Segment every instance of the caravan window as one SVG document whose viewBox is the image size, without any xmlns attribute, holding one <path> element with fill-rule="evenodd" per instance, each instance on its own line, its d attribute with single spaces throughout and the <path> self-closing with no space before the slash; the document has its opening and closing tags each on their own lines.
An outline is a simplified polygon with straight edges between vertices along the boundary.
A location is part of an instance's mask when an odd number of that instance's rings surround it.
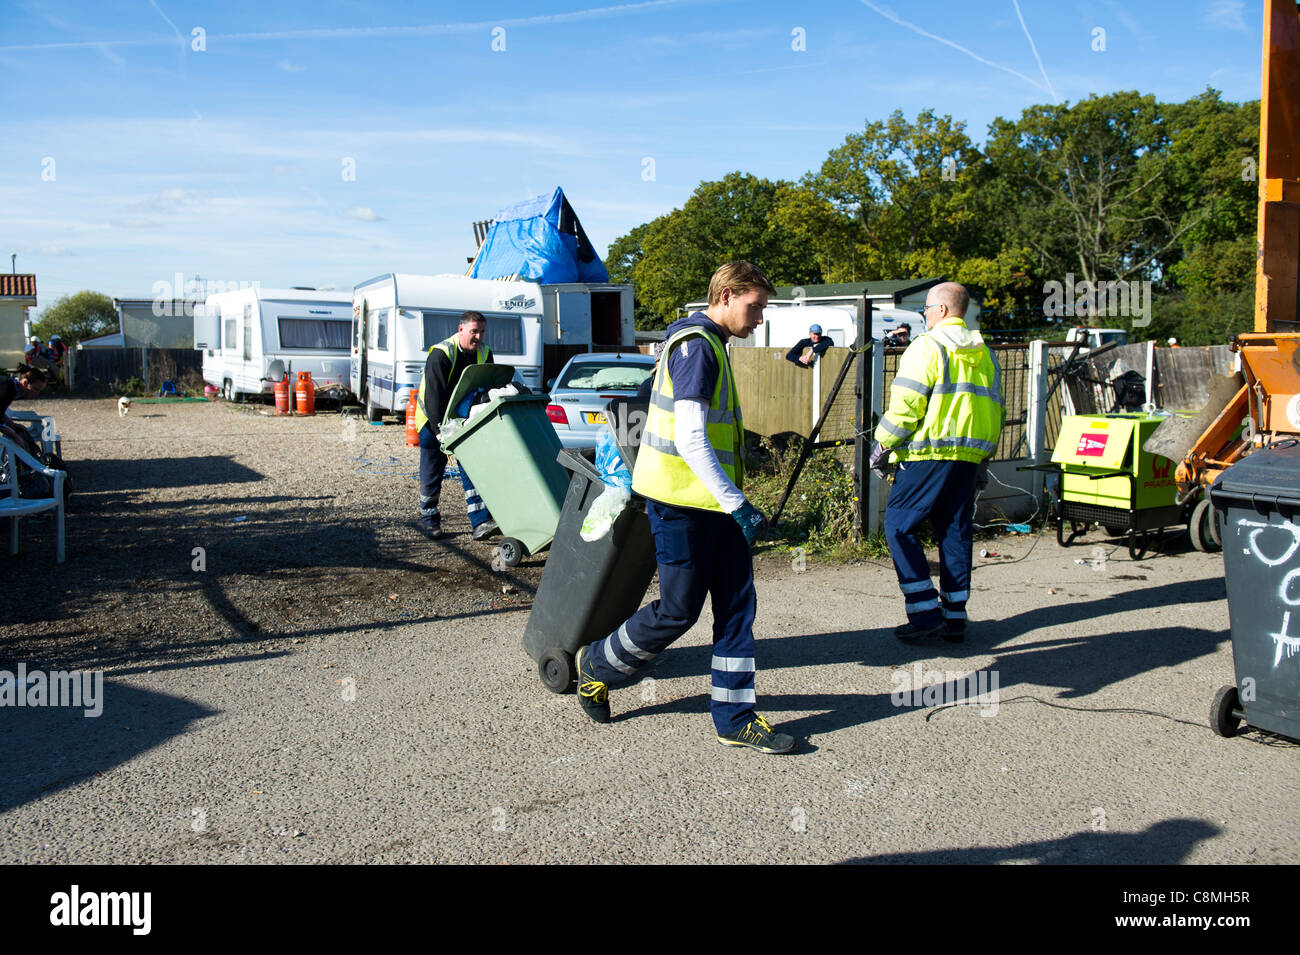
<svg viewBox="0 0 1300 955">
<path fill-rule="evenodd" d="M 224 333 L 222 343 L 222 348 L 227 350 L 235 348 L 237 343 L 236 319 L 232 318 L 224 320 Z"/>
<path fill-rule="evenodd" d="M 486 316 L 485 343 L 493 354 L 520 355 L 524 353 L 522 318 L 514 316 Z M 461 312 L 423 310 L 422 314 L 425 350 L 457 334 Z"/>
<path fill-rule="evenodd" d="M 278 327 L 281 348 L 298 348 L 305 349 L 347 351 L 349 346 L 350 328 L 351 322 L 342 320 L 328 320 L 308 318 L 277 317 Z"/>
</svg>

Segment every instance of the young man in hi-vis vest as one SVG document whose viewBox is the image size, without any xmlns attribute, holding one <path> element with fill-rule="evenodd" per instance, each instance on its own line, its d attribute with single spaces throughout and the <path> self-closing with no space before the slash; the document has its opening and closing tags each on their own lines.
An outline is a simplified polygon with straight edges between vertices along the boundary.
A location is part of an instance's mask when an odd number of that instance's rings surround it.
<svg viewBox="0 0 1300 955">
<path fill-rule="evenodd" d="M 744 261 L 721 266 L 710 281 L 707 309 L 672 324 L 653 379 L 649 411 L 633 474 L 633 490 L 645 498 L 658 560 L 660 595 L 607 637 L 578 650 L 578 702 L 597 723 L 610 722 L 609 687 L 630 684 L 646 664 L 693 626 L 710 596 L 714 615 L 711 709 L 718 740 L 725 745 L 750 747 L 766 753 L 786 753 L 795 747 L 793 736 L 777 732 L 756 712 L 753 622 L 756 608 L 751 549 L 766 521 L 744 495 L 744 429 L 736 388 L 725 346 L 729 337 L 747 338 L 760 323 L 773 286 L 760 269 Z"/>
</svg>

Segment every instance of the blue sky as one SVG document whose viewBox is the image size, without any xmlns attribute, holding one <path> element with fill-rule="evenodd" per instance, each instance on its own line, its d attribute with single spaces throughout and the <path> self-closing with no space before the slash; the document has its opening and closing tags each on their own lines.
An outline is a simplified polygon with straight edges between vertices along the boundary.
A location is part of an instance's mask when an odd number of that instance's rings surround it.
<svg viewBox="0 0 1300 955">
<path fill-rule="evenodd" d="M 518 200 L 563 186 L 598 251 L 634 226 L 681 205 L 699 183 L 738 169 L 769 178 L 797 179 L 866 121 L 929 108 L 963 121 L 978 143 L 995 117 L 1014 117 L 1030 105 L 1131 88 L 1177 102 L 1213 86 L 1234 102 L 1259 98 L 1262 8 L 1258 0 L 969 0 L 811 0 L 663 0 L 610 4 L 595 0 L 488 0 L 482 3 L 258 2 L 182 3 L 165 0 L 0 2 L 0 76 L 6 91 L 7 143 L 0 155 L 0 254 L 18 253 L 17 270 L 36 273 L 41 307 L 85 287 L 120 297 L 149 296 L 156 282 L 197 275 L 224 282 L 348 287 L 384 271 L 461 272 L 474 249 L 471 224 Z"/>
</svg>

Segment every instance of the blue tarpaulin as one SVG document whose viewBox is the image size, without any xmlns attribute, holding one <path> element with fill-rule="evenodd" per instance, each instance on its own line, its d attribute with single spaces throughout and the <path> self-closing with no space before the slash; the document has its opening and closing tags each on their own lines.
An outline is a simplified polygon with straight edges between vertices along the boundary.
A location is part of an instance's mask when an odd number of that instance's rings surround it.
<svg viewBox="0 0 1300 955">
<path fill-rule="evenodd" d="M 578 282 L 599 283 L 609 281 L 608 273 L 585 234 L 577 217 L 560 188 L 556 188 L 553 194 L 539 196 L 503 209 L 495 218 L 470 272 L 471 277 L 487 279 L 518 279 L 547 284 Z"/>
</svg>

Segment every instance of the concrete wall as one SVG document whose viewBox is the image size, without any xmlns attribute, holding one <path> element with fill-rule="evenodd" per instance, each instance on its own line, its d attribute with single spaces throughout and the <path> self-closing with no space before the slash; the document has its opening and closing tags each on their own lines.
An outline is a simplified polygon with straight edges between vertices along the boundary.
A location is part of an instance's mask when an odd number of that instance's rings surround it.
<svg viewBox="0 0 1300 955">
<path fill-rule="evenodd" d="M 0 301 L 0 368 L 12 370 L 22 361 L 26 346 L 24 334 L 27 306 L 16 302 Z"/>
</svg>

